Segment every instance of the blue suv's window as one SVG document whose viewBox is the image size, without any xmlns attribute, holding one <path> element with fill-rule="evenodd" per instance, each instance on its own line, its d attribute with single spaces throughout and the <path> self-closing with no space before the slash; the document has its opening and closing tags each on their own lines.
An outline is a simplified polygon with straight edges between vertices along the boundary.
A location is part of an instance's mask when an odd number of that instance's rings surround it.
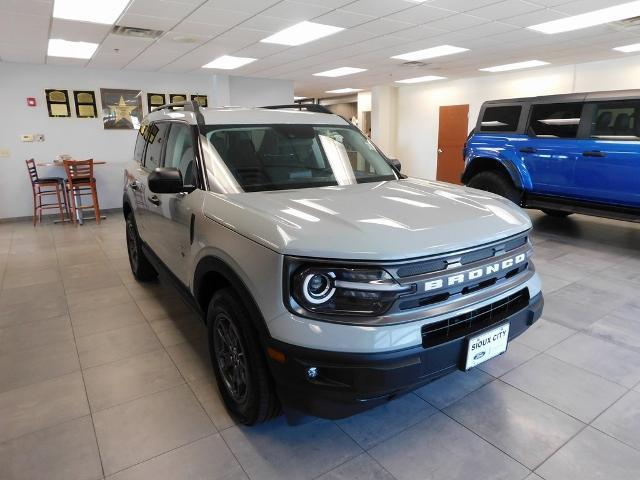
<svg viewBox="0 0 640 480">
<path fill-rule="evenodd" d="M 514 105 L 512 106 L 503 106 L 487 107 L 484 112 L 481 122 L 480 131 L 485 132 L 513 132 L 517 130 L 519 120 L 522 109 L 522 106 L 518 105 Z"/>
<path fill-rule="evenodd" d="M 529 132 L 537 137 L 558 138 L 575 138 L 577 134 L 583 107 L 583 103 L 554 103 L 552 104 L 540 104 L 532 106 L 529 124 Z"/>
<path fill-rule="evenodd" d="M 619 140 L 628 140 L 635 141 L 640 140 L 640 102 L 636 101 L 620 101 L 618 102 L 600 103 L 596 104 L 596 111 L 592 121 L 591 134 L 592 138 Z"/>
</svg>

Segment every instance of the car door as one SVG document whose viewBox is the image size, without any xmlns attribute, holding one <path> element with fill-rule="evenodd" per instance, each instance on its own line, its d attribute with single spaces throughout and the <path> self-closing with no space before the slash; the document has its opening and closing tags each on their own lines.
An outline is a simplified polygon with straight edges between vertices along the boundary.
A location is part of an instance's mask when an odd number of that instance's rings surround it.
<svg viewBox="0 0 640 480">
<path fill-rule="evenodd" d="M 582 117 L 583 103 L 579 102 L 569 103 L 551 103 L 533 104 L 531 107 L 527 131 L 530 138 L 519 145 L 519 151 L 530 175 L 534 193 L 568 196 L 575 196 L 575 164 L 578 156 L 582 154 L 584 141 L 578 138 L 579 127 Z"/>
<path fill-rule="evenodd" d="M 144 155 L 146 150 L 148 129 L 149 125 L 148 122 L 143 122 L 140 127 L 137 137 L 134 152 L 133 161 L 128 164 L 125 169 L 125 179 L 126 193 L 130 201 L 130 204 L 133 210 L 136 223 L 140 226 L 143 220 L 145 206 L 143 190 L 144 180 L 141 178 L 146 175 L 144 169 Z"/>
<path fill-rule="evenodd" d="M 589 137 L 576 164 L 576 185 L 579 196 L 585 200 L 640 207 L 640 100 L 622 100 L 616 101 L 591 103 L 588 107 L 590 119 Z"/>
</svg>

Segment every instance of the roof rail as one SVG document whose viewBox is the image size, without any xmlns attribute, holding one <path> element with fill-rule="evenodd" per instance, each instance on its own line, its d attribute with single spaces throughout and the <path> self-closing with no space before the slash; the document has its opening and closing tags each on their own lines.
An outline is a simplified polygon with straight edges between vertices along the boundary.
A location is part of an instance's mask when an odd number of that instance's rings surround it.
<svg viewBox="0 0 640 480">
<path fill-rule="evenodd" d="M 183 108 L 183 110 L 198 113 L 200 108 L 198 103 L 194 101 L 186 101 L 184 102 L 180 102 L 165 104 L 160 106 L 153 109 L 152 112 L 159 111 L 165 109 L 169 109 L 173 110 L 177 108 Z"/>
<path fill-rule="evenodd" d="M 290 105 L 276 105 L 266 106 L 260 107 L 266 109 L 289 109 L 306 110 L 310 112 L 330 114 L 334 114 L 329 109 L 322 105 L 316 104 L 292 104 Z"/>
</svg>

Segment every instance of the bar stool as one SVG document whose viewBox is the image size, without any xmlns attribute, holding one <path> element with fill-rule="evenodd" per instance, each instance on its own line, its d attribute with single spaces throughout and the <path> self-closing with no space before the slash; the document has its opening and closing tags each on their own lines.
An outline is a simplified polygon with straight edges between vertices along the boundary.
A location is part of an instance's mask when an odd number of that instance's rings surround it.
<svg viewBox="0 0 640 480">
<path fill-rule="evenodd" d="M 40 178 L 38 174 L 34 158 L 26 160 L 25 159 L 32 187 L 34 211 L 33 216 L 33 223 L 35 228 L 37 219 L 41 224 L 42 211 L 49 209 L 59 209 L 61 221 L 65 221 L 63 206 L 69 216 L 68 198 L 67 198 L 64 179 L 60 177 L 52 177 Z M 43 198 L 54 195 L 58 198 L 56 203 L 43 203 Z"/>
<path fill-rule="evenodd" d="M 78 210 L 89 209 L 94 209 L 96 223 L 100 224 L 100 211 L 97 193 L 97 187 L 96 180 L 93 175 L 93 167 L 94 169 L 93 159 L 87 160 L 64 160 L 63 163 L 67 178 L 66 184 L 69 195 L 72 213 L 72 221 L 76 223 Z M 82 196 L 92 196 L 92 205 L 82 205 Z"/>
</svg>

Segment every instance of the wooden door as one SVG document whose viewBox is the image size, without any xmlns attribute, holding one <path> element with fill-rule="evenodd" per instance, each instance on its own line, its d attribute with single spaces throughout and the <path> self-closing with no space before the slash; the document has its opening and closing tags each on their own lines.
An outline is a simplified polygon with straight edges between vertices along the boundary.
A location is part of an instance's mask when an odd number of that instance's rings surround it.
<svg viewBox="0 0 640 480">
<path fill-rule="evenodd" d="M 439 112 L 439 125 L 437 159 L 437 180 L 451 183 L 460 184 L 460 179 L 464 169 L 464 160 L 462 151 L 468 134 L 468 120 L 469 104 L 461 105 L 441 106 Z"/>
</svg>

